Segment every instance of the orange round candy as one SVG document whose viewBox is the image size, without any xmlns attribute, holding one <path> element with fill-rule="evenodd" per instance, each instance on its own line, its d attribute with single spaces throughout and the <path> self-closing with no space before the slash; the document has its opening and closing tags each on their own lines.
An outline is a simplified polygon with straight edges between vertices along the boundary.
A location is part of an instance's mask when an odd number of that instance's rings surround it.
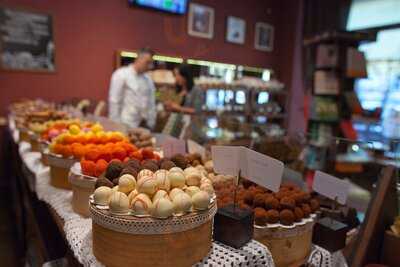
<svg viewBox="0 0 400 267">
<path fill-rule="evenodd" d="M 154 153 L 152 149 L 151 149 L 146 148 L 142 149 L 142 154 L 144 159 L 152 159 L 154 157 Z"/>
<path fill-rule="evenodd" d="M 106 161 L 103 159 L 99 159 L 96 163 L 95 172 L 95 176 L 98 177 L 105 171 L 108 165 L 107 161 Z"/>
<path fill-rule="evenodd" d="M 124 148 L 120 147 L 116 147 L 112 152 L 112 157 L 117 159 L 124 160 L 124 159 L 127 155 L 127 154 Z"/>
<path fill-rule="evenodd" d="M 88 160 L 81 160 L 80 164 L 81 164 L 82 173 L 85 175 L 91 176 L 95 176 L 96 166 L 95 162 Z"/>
<path fill-rule="evenodd" d="M 135 151 L 130 154 L 130 157 L 134 158 L 140 161 L 143 160 L 143 156 L 141 152 L 138 150 L 139 151 Z"/>
<path fill-rule="evenodd" d="M 99 158 L 100 154 L 98 150 L 99 149 L 93 148 L 91 149 L 90 149 L 86 152 L 85 157 L 87 159 L 93 161 L 97 161 Z"/>
</svg>

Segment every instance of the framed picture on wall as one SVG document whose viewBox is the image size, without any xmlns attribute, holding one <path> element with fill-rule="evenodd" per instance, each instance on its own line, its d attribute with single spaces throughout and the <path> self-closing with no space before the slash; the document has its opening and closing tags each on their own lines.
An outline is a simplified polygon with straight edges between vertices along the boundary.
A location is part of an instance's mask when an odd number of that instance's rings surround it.
<svg viewBox="0 0 400 267">
<path fill-rule="evenodd" d="M 188 24 L 188 31 L 189 35 L 197 37 L 212 39 L 214 31 L 214 9 L 210 7 L 198 4 L 191 3 L 189 7 Z"/>
<path fill-rule="evenodd" d="M 255 27 L 255 47 L 257 50 L 266 51 L 272 51 L 273 49 L 274 35 L 274 27 L 268 23 L 258 22 Z"/>
<path fill-rule="evenodd" d="M 239 44 L 244 44 L 245 40 L 245 36 L 246 24 L 245 20 L 237 17 L 232 16 L 228 16 L 227 21 L 226 40 L 229 42 Z"/>
<path fill-rule="evenodd" d="M 17 8 L 9 7 L 0 7 L 0 25 L 3 25 L 0 29 L 0 65 L 2 69 L 20 71 L 49 72 L 54 72 L 56 67 L 55 64 L 55 46 L 53 28 L 53 19 L 50 14 Z"/>
</svg>

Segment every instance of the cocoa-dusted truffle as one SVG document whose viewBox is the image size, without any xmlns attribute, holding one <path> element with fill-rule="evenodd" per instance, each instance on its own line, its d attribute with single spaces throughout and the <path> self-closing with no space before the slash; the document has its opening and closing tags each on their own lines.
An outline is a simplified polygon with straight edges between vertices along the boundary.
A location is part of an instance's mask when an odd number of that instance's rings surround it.
<svg viewBox="0 0 400 267">
<path fill-rule="evenodd" d="M 255 185 L 250 181 L 245 179 L 243 179 L 242 183 L 244 188 L 246 188 L 246 189 L 250 187 L 251 185 Z"/>
<path fill-rule="evenodd" d="M 248 191 L 246 191 L 243 196 L 243 199 L 246 204 L 252 206 L 253 204 L 254 196 L 252 192 Z"/>
<path fill-rule="evenodd" d="M 145 169 L 151 170 L 152 172 L 156 172 L 159 168 L 157 164 L 151 161 L 148 161 L 146 162 L 141 166 Z"/>
<path fill-rule="evenodd" d="M 108 165 L 108 166 L 105 173 L 105 177 L 111 181 L 116 178 L 120 177 L 120 175 L 124 167 L 122 163 L 115 161 L 111 161 Z"/>
<path fill-rule="evenodd" d="M 304 213 L 304 217 L 306 218 L 310 216 L 311 213 L 311 209 L 309 205 L 307 204 L 302 204 L 302 205 L 301 207 Z"/>
<path fill-rule="evenodd" d="M 175 163 L 169 160 L 165 160 L 161 162 L 160 169 L 170 170 L 171 168 L 176 167 Z"/>
<path fill-rule="evenodd" d="M 271 209 L 266 212 L 267 222 L 271 224 L 276 223 L 278 223 L 280 218 L 280 215 L 278 211 L 274 209 Z"/>
<path fill-rule="evenodd" d="M 121 176 L 125 174 L 129 174 L 136 178 L 138 174 L 137 170 L 129 166 L 126 166 L 122 171 L 120 174 Z"/>
<path fill-rule="evenodd" d="M 298 207 L 295 207 L 294 210 L 295 217 L 295 221 L 297 222 L 301 221 L 304 217 L 304 213 L 302 209 Z"/>
<path fill-rule="evenodd" d="M 259 193 L 255 195 L 253 201 L 253 206 L 256 207 L 264 207 L 265 198 L 263 194 Z"/>
<path fill-rule="evenodd" d="M 293 210 L 295 206 L 296 203 L 295 202 L 293 199 L 294 198 L 289 197 L 285 196 L 287 197 L 283 197 L 280 201 L 280 204 L 283 209 L 288 209 Z"/>
<path fill-rule="evenodd" d="M 278 199 L 279 200 L 280 200 L 285 197 L 289 195 L 287 191 L 280 191 L 276 193 L 274 193 L 274 197 Z"/>
<path fill-rule="evenodd" d="M 280 212 L 280 222 L 284 225 L 291 225 L 295 221 L 295 217 L 294 213 L 290 210 L 289 209 L 285 209 Z"/>
<path fill-rule="evenodd" d="M 141 165 L 139 161 L 135 159 L 131 159 L 126 162 L 126 166 L 128 166 L 134 169 L 138 172 L 142 169 Z"/>
<path fill-rule="evenodd" d="M 278 210 L 280 207 L 280 202 L 275 197 L 271 196 L 265 199 L 265 207 L 268 209 L 273 209 Z"/>
<path fill-rule="evenodd" d="M 292 197 L 295 201 L 297 203 L 295 204 L 299 206 L 304 202 L 304 198 L 302 193 L 296 193 L 292 195 Z"/>
<path fill-rule="evenodd" d="M 314 212 L 318 210 L 320 206 L 319 201 L 316 199 L 311 199 L 310 202 L 310 207 L 312 212 Z"/>
<path fill-rule="evenodd" d="M 99 187 L 104 186 L 112 188 L 114 186 L 112 182 L 105 178 L 98 178 L 96 181 L 95 186 L 96 190 Z"/>
<path fill-rule="evenodd" d="M 187 167 L 188 163 L 185 157 L 181 154 L 177 154 L 171 158 L 171 161 L 175 163 L 176 166 L 182 169 L 185 169 Z"/>
<path fill-rule="evenodd" d="M 260 225 L 265 225 L 267 221 L 267 217 L 265 209 L 258 207 L 254 209 L 254 214 L 255 224 Z"/>
<path fill-rule="evenodd" d="M 239 207 L 242 209 L 247 209 L 251 210 L 252 209 L 251 206 L 250 206 L 244 202 L 239 202 Z"/>
</svg>

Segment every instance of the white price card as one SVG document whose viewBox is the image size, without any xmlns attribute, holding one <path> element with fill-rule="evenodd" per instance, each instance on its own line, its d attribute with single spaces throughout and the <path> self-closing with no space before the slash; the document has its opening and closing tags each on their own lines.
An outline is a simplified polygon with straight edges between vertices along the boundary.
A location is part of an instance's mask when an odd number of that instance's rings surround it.
<svg viewBox="0 0 400 267">
<path fill-rule="evenodd" d="M 313 186 L 313 190 L 333 200 L 337 197 L 337 201 L 341 204 L 346 204 L 350 186 L 349 182 L 320 171 L 316 171 L 314 177 Z"/>
<path fill-rule="evenodd" d="M 187 142 L 188 153 L 197 153 L 201 155 L 202 159 L 205 159 L 206 153 L 206 149 L 202 146 L 196 142 L 192 140 L 188 139 Z"/>
<path fill-rule="evenodd" d="M 177 154 L 185 154 L 186 152 L 186 144 L 184 140 L 173 138 L 166 138 L 162 146 L 163 150 L 163 156 L 169 158 Z"/>
<path fill-rule="evenodd" d="M 279 191 L 280 185 L 281 185 L 284 168 L 284 164 L 280 161 L 273 158 L 249 149 L 244 148 L 245 157 L 246 161 L 243 176 L 255 183 L 275 192 Z"/>
<path fill-rule="evenodd" d="M 240 168 L 239 163 L 240 165 L 240 147 L 236 146 L 212 146 L 211 149 L 212 158 L 215 172 L 219 174 L 224 174 L 237 176 Z"/>
</svg>

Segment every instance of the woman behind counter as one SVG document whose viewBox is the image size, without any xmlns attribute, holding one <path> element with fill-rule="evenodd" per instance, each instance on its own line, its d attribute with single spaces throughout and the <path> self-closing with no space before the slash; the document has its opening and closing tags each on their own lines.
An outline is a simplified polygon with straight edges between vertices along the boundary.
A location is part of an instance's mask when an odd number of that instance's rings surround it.
<svg viewBox="0 0 400 267">
<path fill-rule="evenodd" d="M 167 111 L 176 112 L 190 114 L 194 114 L 200 111 L 203 102 L 203 97 L 202 93 L 200 89 L 194 86 L 194 82 L 192 73 L 190 67 L 187 65 L 183 64 L 173 70 L 176 82 L 176 92 L 180 97 L 182 99 L 180 104 L 169 101 L 164 104 Z"/>
</svg>

